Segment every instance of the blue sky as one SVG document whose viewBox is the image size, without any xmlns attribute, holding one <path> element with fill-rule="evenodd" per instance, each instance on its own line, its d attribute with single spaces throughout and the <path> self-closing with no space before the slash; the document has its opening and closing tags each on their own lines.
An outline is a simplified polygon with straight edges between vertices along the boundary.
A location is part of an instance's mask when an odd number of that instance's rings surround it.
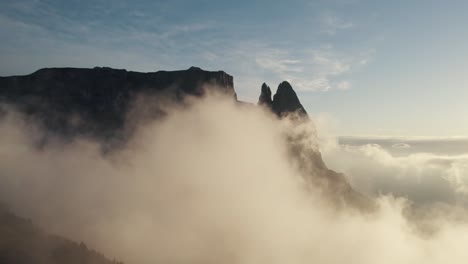
<svg viewBox="0 0 468 264">
<path fill-rule="evenodd" d="M 8 1 L 0 0 L 0 76 L 27 74 L 40 68 L 65 66 L 82 67 L 107 66 L 139 71 L 149 71 L 185 69 L 193 65 L 209 70 L 224 70 L 234 76 L 236 89 L 240 99 L 256 102 L 262 82 L 266 82 L 275 90 L 280 81 L 288 79 L 297 91 L 306 109 L 313 114 L 324 113 L 338 135 L 438 136 L 442 137 L 468 135 L 468 88 L 468 28 L 468 1 L 370 1 L 348 0 L 312 1 L 161 1 L 137 0 L 132 1 L 22 0 Z"/>
</svg>

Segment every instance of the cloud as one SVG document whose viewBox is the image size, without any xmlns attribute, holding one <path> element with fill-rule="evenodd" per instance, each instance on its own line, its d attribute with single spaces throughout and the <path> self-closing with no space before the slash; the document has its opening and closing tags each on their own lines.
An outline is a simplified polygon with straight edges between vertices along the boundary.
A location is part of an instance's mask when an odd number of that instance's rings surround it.
<svg viewBox="0 0 468 264">
<path fill-rule="evenodd" d="M 277 74 L 300 73 L 304 70 L 301 66 L 301 60 L 297 59 L 291 59 L 287 58 L 288 54 L 286 51 L 277 49 L 268 49 L 256 56 L 256 63 L 261 67 L 272 71 Z"/>
<path fill-rule="evenodd" d="M 410 148 L 411 146 L 409 144 L 405 143 L 395 143 L 397 144 L 393 144 L 392 147 L 393 148 Z"/>
<path fill-rule="evenodd" d="M 404 213 L 407 201 L 386 196 L 378 196 L 379 211 L 363 213 L 349 208 L 335 209 L 323 200 L 318 189 L 305 187 L 296 167 L 289 162 L 285 133 L 294 132 L 294 127 L 279 121 L 259 108 L 239 107 L 231 101 L 212 97 L 194 103 L 187 109 L 174 108 L 165 119 L 143 126 L 127 147 L 111 155 L 103 156 L 97 143 L 83 139 L 67 144 L 54 142 L 39 150 L 32 144 L 40 130 L 29 133 L 34 126 L 13 115 L 0 123 L 0 197 L 18 213 L 29 218 L 49 231 L 83 241 L 106 254 L 131 263 L 358 263 L 464 263 L 467 257 L 468 225 L 443 218 L 436 222 L 439 231 L 426 238 L 416 232 Z M 414 157 L 410 160 L 396 160 L 376 146 L 367 146 L 359 149 L 345 149 L 341 156 L 328 156 L 328 161 L 341 162 L 354 157 L 358 165 L 365 161 L 370 169 L 380 173 L 386 168 L 418 172 L 429 162 L 435 169 L 446 166 L 446 161 L 432 161 L 435 157 Z M 435 179 L 422 185 L 425 190 L 444 193 Z M 385 177 L 388 173 L 374 177 Z"/>
<path fill-rule="evenodd" d="M 72 13 L 73 7 L 64 9 L 62 6 L 42 1 L 20 1 L 2 4 L 0 15 L 0 31 L 6 40 L 0 46 L 0 51 L 5 58 L 0 65 L 1 75 L 9 75 L 26 74 L 44 67 L 92 67 L 99 65 L 143 71 L 154 71 L 160 69 L 180 69 L 175 65 L 180 65 L 182 60 L 187 64 L 187 57 L 196 58 L 202 46 L 198 44 L 193 47 L 194 42 L 186 39 L 198 38 L 209 30 L 215 30 L 217 25 L 207 20 L 175 23 L 164 20 L 160 14 L 163 4 L 146 2 L 144 10 L 138 2 L 129 6 L 123 1 L 116 1 L 110 6 L 102 2 L 84 3 L 76 8 L 83 12 Z M 182 50 L 192 51 L 194 55 L 180 56 Z M 35 44 L 33 50 L 30 44 L 33 39 Z M 159 11 L 155 13 L 148 12 L 155 9 Z M 204 61 L 198 58 L 191 61 Z M 142 15 L 151 13 L 146 18 Z M 186 41 L 179 41 L 182 37 Z"/>
<path fill-rule="evenodd" d="M 337 89 L 342 90 L 347 90 L 351 89 L 352 86 L 350 82 L 348 81 L 342 81 L 337 84 Z"/>
<path fill-rule="evenodd" d="M 286 39 L 276 34 L 265 34 L 258 32 L 259 28 L 218 20 L 216 15 L 200 17 L 194 14 L 188 14 L 184 20 L 175 19 L 179 13 L 175 7 L 181 3 L 141 2 L 130 3 L 123 1 L 114 1 L 111 6 L 101 1 L 91 3 L 85 2 L 75 8 L 81 12 L 73 12 L 74 8 L 69 8 L 46 1 L 20 1 L 3 4 L 0 13 L 0 32 L 6 37 L 0 46 L 4 59 L 0 66 L 1 75 L 27 74 L 43 67 L 61 67 L 65 66 L 84 67 L 105 66 L 140 71 L 175 70 L 196 66 L 211 70 L 224 70 L 235 77 L 236 87 L 241 98 L 254 102 L 257 100 L 260 87 L 263 82 L 277 83 L 288 79 L 297 90 L 307 91 L 350 90 L 353 85 L 351 74 L 368 63 L 371 53 L 347 52 L 336 49 L 319 39 L 306 39 L 300 44 L 293 39 Z M 338 19 L 329 18 L 324 20 L 338 28 L 346 26 Z M 32 38 L 35 44 L 33 50 L 30 45 Z M 312 31 L 316 32 L 320 30 L 319 26 Z"/>
<path fill-rule="evenodd" d="M 270 71 L 278 77 L 291 82 L 294 87 L 301 91 L 315 91 L 346 90 L 351 89 L 352 85 L 351 81 L 343 78 L 348 74 L 367 64 L 369 60 L 373 55 L 372 51 L 363 54 L 352 56 L 341 53 L 328 46 L 322 48 L 297 51 L 293 54 L 285 50 L 277 49 L 264 49 L 257 52 L 256 58 L 256 62 L 260 68 Z"/>
<path fill-rule="evenodd" d="M 337 15 L 329 13 L 323 13 L 319 18 L 321 30 L 322 33 L 333 36 L 334 35 L 339 31 L 342 30 L 350 29 L 355 27 L 355 24 L 351 22 L 347 21 L 344 20 L 338 17 Z"/>
<path fill-rule="evenodd" d="M 468 207 L 468 153 L 454 155 L 411 152 L 411 145 L 404 143 L 391 144 L 389 148 L 408 149 L 409 153 L 406 152 L 397 156 L 385 149 L 380 144 L 367 144 L 358 145 L 348 145 L 344 144 L 336 145 L 334 149 L 329 147 L 324 154 L 325 159 L 331 167 L 346 174 L 353 185 L 359 190 L 375 197 L 381 194 L 390 194 L 399 197 L 405 197 L 419 205 L 443 203 L 448 205 Z"/>
</svg>

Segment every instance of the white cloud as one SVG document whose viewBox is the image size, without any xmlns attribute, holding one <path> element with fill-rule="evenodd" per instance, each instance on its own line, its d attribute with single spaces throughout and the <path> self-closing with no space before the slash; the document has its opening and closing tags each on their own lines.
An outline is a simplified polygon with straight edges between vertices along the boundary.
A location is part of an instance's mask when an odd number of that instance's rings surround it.
<svg viewBox="0 0 468 264">
<path fill-rule="evenodd" d="M 355 188 L 369 195 L 376 196 L 383 194 L 390 194 L 400 197 L 405 197 L 419 205 L 442 203 L 452 205 L 468 206 L 468 154 L 452 155 L 414 152 L 409 154 L 396 156 L 378 144 L 365 144 L 363 145 L 336 145 L 333 149 L 328 145 L 324 150 L 324 158 L 330 167 L 346 174 Z M 400 148 L 409 149 L 411 145 L 404 143 L 390 145 L 391 148 Z"/>
<path fill-rule="evenodd" d="M 395 143 L 397 144 L 393 144 L 392 147 L 393 148 L 411 148 L 411 146 L 409 144 L 405 143 Z"/>
<path fill-rule="evenodd" d="M 174 37 L 178 35 L 190 33 L 194 33 L 214 28 L 215 26 L 214 24 L 210 23 L 191 23 L 189 24 L 181 24 L 172 26 L 167 29 L 161 34 L 163 38 L 169 38 Z"/>
<path fill-rule="evenodd" d="M 347 90 L 351 89 L 352 86 L 350 82 L 348 81 L 342 81 L 337 84 L 337 89 L 342 90 Z"/>
<path fill-rule="evenodd" d="M 319 17 L 321 32 L 328 35 L 335 35 L 338 31 L 343 30 L 349 29 L 355 27 L 355 24 L 351 22 L 343 20 L 343 19 L 334 14 L 328 13 L 324 13 Z"/>
<path fill-rule="evenodd" d="M 415 231 L 413 223 L 405 216 L 406 200 L 381 195 L 375 200 L 379 207 L 378 211 L 362 213 L 351 208 L 334 209 L 320 197 L 320 190 L 313 186 L 307 187 L 287 154 L 285 136 L 299 131 L 288 122 L 281 124 L 272 116 L 258 108 L 237 106 L 232 100 L 226 101 L 216 98 L 208 98 L 191 106 L 174 110 L 160 122 L 149 124 L 120 152 L 104 157 L 95 143 L 81 140 L 65 145 L 52 144 L 38 150 L 31 143 L 31 138 L 40 135 L 31 131 L 31 122 L 23 122 L 27 129 L 18 120 L 0 123 L 0 196 L 2 201 L 50 232 L 81 241 L 106 254 L 129 263 L 294 263 L 361 264 L 426 263 L 430 264 L 453 263 L 465 263 L 467 258 L 468 226 L 463 220 L 457 223 L 443 215 L 435 224 L 439 232 L 424 237 Z M 357 165 L 367 163 L 368 169 L 381 174 L 371 176 L 375 178 L 390 176 L 389 183 L 398 180 L 397 190 L 409 190 L 442 199 L 447 192 L 443 187 L 460 186 L 456 177 L 448 182 L 426 174 L 419 190 L 418 177 L 409 177 L 420 170 L 440 171 L 448 160 L 432 162 L 430 157 L 415 157 L 410 160 L 396 160 L 375 146 L 369 146 L 357 150 L 349 149 L 345 161 L 359 161 Z M 460 175 L 468 169 L 456 165 L 451 175 Z M 407 174 L 392 176 L 393 172 L 409 172 Z M 342 162 L 342 156 L 335 156 L 337 162 Z M 467 163 L 461 156 L 458 161 Z M 428 164 L 433 168 L 425 169 Z"/>
<path fill-rule="evenodd" d="M 31 6 L 40 6 L 37 11 L 44 20 L 28 20 L 20 16 L 0 15 L 0 21 L 7 21 L 0 24 L 0 31 L 5 32 L 13 44 L 3 43 L 2 50 L 11 62 L 0 66 L 3 75 L 31 72 L 46 66 L 63 66 L 92 67 L 96 64 L 139 71 L 151 71 L 187 68 L 194 65 L 210 70 L 223 70 L 234 76 L 240 97 L 255 102 L 262 82 L 269 82 L 273 86 L 284 80 L 290 81 L 294 88 L 299 91 L 347 90 L 352 88 L 352 80 L 348 75 L 354 70 L 367 64 L 371 54 L 350 54 L 341 52 L 330 46 L 320 47 L 309 46 L 305 43 L 298 46 L 275 46 L 263 39 L 231 39 L 227 37 L 220 38 L 215 29 L 220 25 L 208 19 L 190 23 L 175 24 L 164 20 L 158 13 L 145 17 L 148 13 L 137 7 L 132 8 L 124 15 L 128 22 L 119 27 L 109 26 L 105 18 L 83 20 L 65 16 L 51 5 L 44 2 L 35 2 L 25 1 L 27 7 L 22 7 L 23 13 L 31 12 Z M 337 28 L 345 28 L 351 26 L 332 16 L 323 16 L 326 23 Z M 122 1 L 105 12 L 116 12 L 125 8 L 126 3 Z M 106 5 L 98 4 L 93 7 L 94 13 L 104 12 Z M 34 35 L 35 49 L 31 49 L 30 40 Z M 180 36 L 184 36 L 184 41 L 180 41 Z M 36 50 L 42 50 L 41 54 L 37 54 Z M 50 28 L 51 20 L 55 26 Z"/>
<path fill-rule="evenodd" d="M 263 49 L 257 52 L 256 57 L 256 63 L 260 68 L 271 72 L 281 79 L 290 81 L 294 87 L 301 91 L 326 91 L 334 89 L 339 90 L 346 90 L 351 89 L 352 85 L 351 80 L 343 79 L 345 75 L 350 73 L 354 70 L 367 64 L 374 52 L 368 52 L 356 55 L 350 55 L 341 53 L 329 46 L 321 48 L 306 50 L 298 50 L 294 52 L 277 49 Z"/>
<path fill-rule="evenodd" d="M 268 49 L 259 53 L 256 57 L 256 63 L 262 68 L 270 70 L 277 74 L 282 75 L 289 73 L 300 73 L 304 70 L 301 64 L 302 64 L 301 60 L 297 59 L 292 59 L 288 58 L 288 52 L 284 50 L 274 49 Z"/>
</svg>

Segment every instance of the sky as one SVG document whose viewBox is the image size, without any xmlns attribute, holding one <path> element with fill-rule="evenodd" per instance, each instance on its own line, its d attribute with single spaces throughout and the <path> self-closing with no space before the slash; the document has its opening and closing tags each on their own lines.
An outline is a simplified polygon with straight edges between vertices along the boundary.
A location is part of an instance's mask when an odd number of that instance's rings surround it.
<svg viewBox="0 0 468 264">
<path fill-rule="evenodd" d="M 296 90 L 303 105 L 310 114 L 326 120 L 335 134 L 340 136 L 447 137 L 468 135 L 468 106 L 465 102 L 468 98 L 468 30 L 467 1 L 429 1 L 406 0 L 384 1 L 346 0 L 312 1 L 207 1 L 93 0 L 16 0 L 12 1 L 0 0 L 0 76 L 28 74 L 45 67 L 86 67 L 105 66 L 137 71 L 179 70 L 195 66 L 208 70 L 223 70 L 234 76 L 235 88 L 241 100 L 257 102 L 262 82 L 268 83 L 274 92 L 281 81 L 288 80 Z"/>
</svg>

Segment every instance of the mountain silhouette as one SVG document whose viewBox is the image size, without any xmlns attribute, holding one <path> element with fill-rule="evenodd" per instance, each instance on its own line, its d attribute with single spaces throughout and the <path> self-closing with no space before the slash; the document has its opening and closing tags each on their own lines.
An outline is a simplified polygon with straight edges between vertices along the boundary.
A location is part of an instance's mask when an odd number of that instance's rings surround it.
<svg viewBox="0 0 468 264">
<path fill-rule="evenodd" d="M 237 98 L 234 88 L 233 77 L 223 71 L 206 71 L 193 66 L 187 70 L 143 73 L 107 68 L 96 68 L 91 69 L 71 68 L 48 68 L 39 70 L 29 75 L 22 76 L 0 77 L 0 103 L 21 113 L 29 120 L 40 123 L 46 131 L 65 138 L 90 137 L 104 144 L 114 140 L 125 141 L 132 133 L 128 128 L 128 116 L 139 97 L 147 98 L 153 106 L 148 117 L 153 118 L 162 118 L 165 114 L 164 103 L 168 101 L 183 105 L 186 97 L 201 97 L 207 94 L 210 88 L 224 94 L 243 105 Z M 26 220 L 15 216 L 7 210 L 0 208 L 0 263 L 114 263 L 95 251 L 89 249 L 83 244 L 78 244 L 63 238 L 48 235 Z M 303 143 L 312 136 L 306 132 L 287 134 L 290 158 L 299 165 L 299 170 L 308 183 L 320 186 L 324 195 L 338 207 L 351 205 L 357 208 L 367 210 L 373 207 L 373 203 L 366 197 L 355 191 L 347 181 L 344 175 L 329 169 L 324 162 L 318 149 Z M 258 105 L 268 109 L 279 118 L 288 118 L 292 116 L 298 126 L 312 122 L 290 83 L 285 81 L 279 84 L 276 92 L 273 96 L 270 88 L 265 82 L 261 87 Z"/>
</svg>

